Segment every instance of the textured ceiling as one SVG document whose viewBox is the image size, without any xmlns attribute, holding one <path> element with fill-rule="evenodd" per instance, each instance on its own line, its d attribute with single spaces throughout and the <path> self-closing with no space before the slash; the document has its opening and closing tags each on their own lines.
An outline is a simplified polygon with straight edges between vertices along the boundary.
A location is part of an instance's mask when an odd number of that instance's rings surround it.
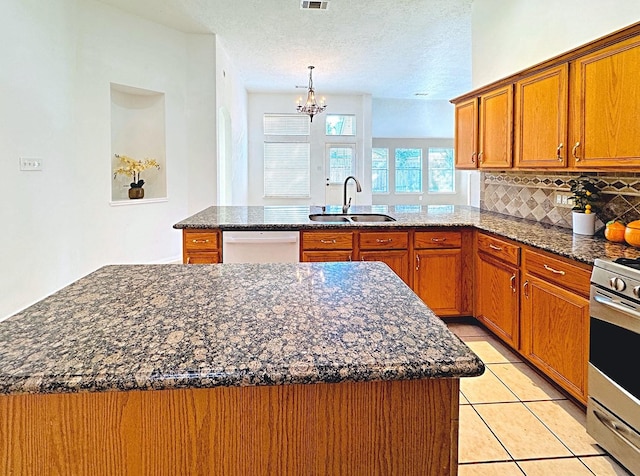
<svg viewBox="0 0 640 476">
<path fill-rule="evenodd" d="M 471 0 L 330 0 L 328 10 L 300 10 L 300 0 L 102 0 L 103 2 L 164 25 L 186 32 L 215 34 L 233 61 L 249 92 L 293 92 L 297 85 L 306 86 L 308 79 L 307 66 L 314 65 L 314 85 L 319 95 L 365 93 L 377 98 L 449 99 L 471 89 Z M 415 96 L 424 92 L 427 96 Z"/>
</svg>

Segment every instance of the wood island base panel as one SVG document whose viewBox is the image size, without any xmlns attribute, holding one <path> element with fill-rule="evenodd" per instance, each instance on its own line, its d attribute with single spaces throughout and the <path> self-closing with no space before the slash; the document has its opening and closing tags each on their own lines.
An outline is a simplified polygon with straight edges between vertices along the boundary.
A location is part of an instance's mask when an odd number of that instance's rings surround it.
<svg viewBox="0 0 640 476">
<path fill-rule="evenodd" d="M 0 395 L 0 474 L 28 475 L 66 474 L 71 475 L 161 474 L 176 475 L 457 475 L 458 406 L 459 378 L 443 378 L 327 384 L 208 388 L 147 391 Z"/>
</svg>

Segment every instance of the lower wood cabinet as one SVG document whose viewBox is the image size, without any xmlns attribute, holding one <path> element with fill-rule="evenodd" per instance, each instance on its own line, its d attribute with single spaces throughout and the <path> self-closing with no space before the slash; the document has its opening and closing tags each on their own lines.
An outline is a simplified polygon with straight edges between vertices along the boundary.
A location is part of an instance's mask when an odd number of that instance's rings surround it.
<svg viewBox="0 0 640 476">
<path fill-rule="evenodd" d="M 503 340 L 514 348 L 518 349 L 519 339 L 519 295 L 518 290 L 520 273 L 517 267 L 495 258 L 479 251 L 476 262 L 476 317 Z"/>
<path fill-rule="evenodd" d="M 304 262 L 328 262 L 349 261 L 353 261 L 354 231 L 305 231 L 301 232 L 301 250 L 300 259 Z"/>
<path fill-rule="evenodd" d="M 406 284 L 410 285 L 409 260 L 409 252 L 408 248 L 409 236 L 409 231 L 374 231 L 370 232 L 360 232 L 358 235 L 358 259 L 362 261 L 378 261 L 386 263 Z"/>
<path fill-rule="evenodd" d="M 521 325 L 522 330 L 520 351 L 529 361 L 581 402 L 587 404 L 587 379 L 589 332 L 589 301 L 588 297 L 590 276 L 590 270 L 559 259 L 525 249 L 523 264 L 524 272 L 522 290 Z"/>
<path fill-rule="evenodd" d="M 380 261 L 386 263 L 405 283 L 410 284 L 409 271 L 409 254 L 408 250 L 383 250 L 381 251 L 360 251 L 359 256 L 361 261 Z"/>
<path fill-rule="evenodd" d="M 416 231 L 414 238 L 413 288 L 416 293 L 438 316 L 446 317 L 470 315 L 472 311 L 472 241 L 472 231 L 467 229 L 435 229 L 426 231 Z"/>
<path fill-rule="evenodd" d="M 221 236 L 220 231 L 216 230 L 192 229 L 183 229 L 183 263 L 188 264 L 211 264 L 221 262 L 221 250 L 220 246 L 221 240 Z"/>
</svg>

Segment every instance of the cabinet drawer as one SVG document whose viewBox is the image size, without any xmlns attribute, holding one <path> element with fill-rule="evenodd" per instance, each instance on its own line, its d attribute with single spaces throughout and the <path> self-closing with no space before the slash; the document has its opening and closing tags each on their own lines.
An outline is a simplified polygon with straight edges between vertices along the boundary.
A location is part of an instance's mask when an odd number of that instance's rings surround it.
<svg viewBox="0 0 640 476">
<path fill-rule="evenodd" d="M 460 248 L 462 240 L 461 237 L 461 232 L 457 231 L 420 231 L 415 233 L 414 240 L 414 247 L 417 249 L 444 248 Z"/>
<path fill-rule="evenodd" d="M 359 234 L 359 243 L 360 249 L 372 250 L 379 249 L 406 249 L 408 246 L 408 232 L 363 232 Z"/>
<path fill-rule="evenodd" d="M 520 262 L 520 247 L 518 246 L 491 236 L 479 233 L 477 236 L 477 243 L 478 251 L 486 253 L 503 261 L 517 266 Z"/>
<path fill-rule="evenodd" d="M 525 249 L 523 258 L 525 272 L 556 284 L 565 289 L 568 289 L 584 296 L 589 296 L 590 288 L 590 284 L 591 270 L 583 268 L 564 259 L 560 258 L 553 258 L 543 254 Z"/>
<path fill-rule="evenodd" d="M 327 250 L 334 249 L 349 250 L 353 248 L 353 232 L 317 232 L 302 232 L 302 245 L 304 250 Z"/>
<path fill-rule="evenodd" d="M 194 251 L 215 250 L 219 249 L 219 233 L 216 231 L 190 230 L 186 229 L 183 232 L 183 246 L 186 251 Z"/>
</svg>

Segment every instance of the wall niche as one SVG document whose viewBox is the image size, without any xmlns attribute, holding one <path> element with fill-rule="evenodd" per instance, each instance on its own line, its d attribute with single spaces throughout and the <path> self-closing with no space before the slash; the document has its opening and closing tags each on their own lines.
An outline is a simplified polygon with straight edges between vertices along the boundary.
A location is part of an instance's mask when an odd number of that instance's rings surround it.
<svg viewBox="0 0 640 476">
<path fill-rule="evenodd" d="M 167 200 L 166 168 L 165 93 L 118 84 L 110 83 L 111 113 L 111 204 L 138 203 Z M 140 199 L 130 199 L 129 190 L 134 179 L 132 175 L 115 174 L 121 163 L 117 156 L 126 156 L 142 162 L 148 159 L 154 159 L 160 167 L 148 168 L 140 172 L 139 178 L 143 180 L 144 197 Z"/>
</svg>

